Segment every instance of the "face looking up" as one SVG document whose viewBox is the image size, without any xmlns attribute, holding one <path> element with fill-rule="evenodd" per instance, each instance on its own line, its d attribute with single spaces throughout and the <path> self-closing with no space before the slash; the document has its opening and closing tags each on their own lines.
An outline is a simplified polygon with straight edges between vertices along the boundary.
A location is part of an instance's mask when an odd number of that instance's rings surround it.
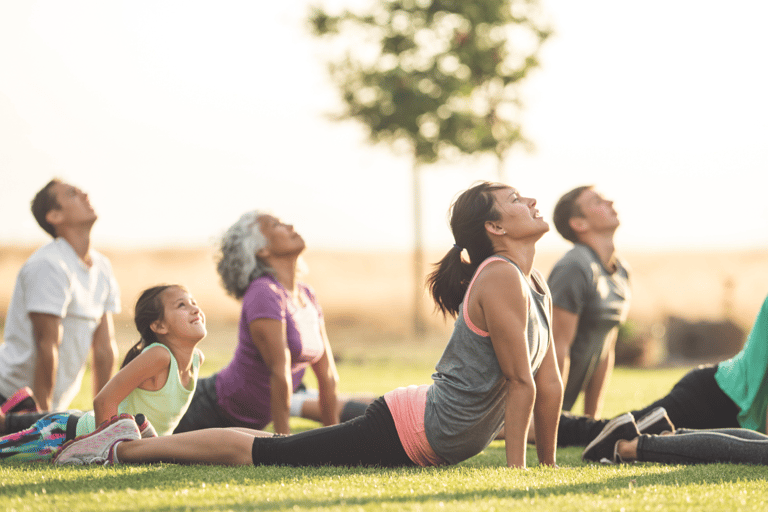
<svg viewBox="0 0 768 512">
<path fill-rule="evenodd" d="M 51 192 L 59 206 L 51 210 L 47 213 L 46 217 L 51 224 L 57 227 L 64 226 L 73 226 L 83 224 L 92 224 L 96 221 L 97 216 L 90 202 L 87 194 L 78 188 L 66 183 L 60 182 L 53 185 Z"/>
<path fill-rule="evenodd" d="M 541 236 L 549 230 L 549 226 L 535 207 L 537 203 L 535 199 L 521 196 L 518 190 L 510 187 L 497 190 L 493 192 L 496 206 L 501 218 L 497 223 L 505 232 L 514 238 L 526 238 L 530 236 Z"/>
<path fill-rule="evenodd" d="M 575 203 L 582 214 L 574 218 L 586 220 L 586 228 L 599 232 L 604 231 L 614 231 L 620 224 L 616 210 L 613 207 L 613 201 L 607 199 L 593 189 L 587 189 L 581 193 Z"/>
<path fill-rule="evenodd" d="M 303 239 L 299 234 L 295 232 L 292 225 L 284 223 L 277 218 L 270 215 L 263 215 L 258 218 L 260 229 L 267 242 L 267 247 L 258 252 L 260 257 L 267 257 L 294 256 L 299 254 L 305 249 L 305 243 Z"/>
<path fill-rule="evenodd" d="M 161 298 L 163 306 L 163 318 L 153 323 L 152 328 L 157 334 L 176 339 L 188 341 L 196 343 L 205 337 L 207 333 L 205 322 L 205 316 L 193 297 L 185 289 L 174 286 L 162 291 Z"/>
</svg>

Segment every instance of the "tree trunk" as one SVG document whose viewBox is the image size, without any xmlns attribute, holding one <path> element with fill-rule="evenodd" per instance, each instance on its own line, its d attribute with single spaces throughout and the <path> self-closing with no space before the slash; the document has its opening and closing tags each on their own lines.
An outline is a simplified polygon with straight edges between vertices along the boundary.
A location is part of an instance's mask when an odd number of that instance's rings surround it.
<svg viewBox="0 0 768 512">
<path fill-rule="evenodd" d="M 413 271 L 413 334 L 417 336 L 423 335 L 426 330 L 426 324 L 422 304 L 424 273 L 423 267 L 424 255 L 422 225 L 421 194 L 421 169 L 418 163 L 414 162 L 412 175 L 413 179 L 414 234 Z"/>
</svg>

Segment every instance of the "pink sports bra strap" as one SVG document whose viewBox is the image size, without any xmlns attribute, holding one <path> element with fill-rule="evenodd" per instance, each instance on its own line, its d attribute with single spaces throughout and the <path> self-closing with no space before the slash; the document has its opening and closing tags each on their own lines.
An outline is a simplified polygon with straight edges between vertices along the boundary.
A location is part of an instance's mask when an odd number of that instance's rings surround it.
<svg viewBox="0 0 768 512">
<path fill-rule="evenodd" d="M 489 333 L 475 326 L 470 319 L 468 312 L 468 298 L 473 285 L 482 270 L 490 263 L 494 261 L 501 261 L 512 264 L 504 258 L 496 256 L 492 256 L 482 262 L 476 271 L 468 287 L 464 297 L 463 304 L 462 313 L 466 324 L 472 332 L 484 337 L 488 337 Z"/>
</svg>

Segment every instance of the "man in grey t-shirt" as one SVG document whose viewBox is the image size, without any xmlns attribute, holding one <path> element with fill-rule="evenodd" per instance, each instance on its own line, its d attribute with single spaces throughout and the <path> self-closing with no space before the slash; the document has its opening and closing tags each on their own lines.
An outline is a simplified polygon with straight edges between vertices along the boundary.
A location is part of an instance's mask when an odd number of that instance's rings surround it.
<svg viewBox="0 0 768 512">
<path fill-rule="evenodd" d="M 566 239 L 574 243 L 574 247 L 554 265 L 548 280 L 553 300 L 553 334 L 558 361 L 565 386 L 563 410 L 570 411 L 580 392 L 584 390 L 584 414 L 598 418 L 603 405 L 604 391 L 613 368 L 615 344 L 620 324 L 626 319 L 630 297 L 629 273 L 615 253 L 614 234 L 620 223 L 612 202 L 604 198 L 590 186 L 580 186 L 563 195 L 556 205 L 553 219 L 558 232 Z"/>
</svg>

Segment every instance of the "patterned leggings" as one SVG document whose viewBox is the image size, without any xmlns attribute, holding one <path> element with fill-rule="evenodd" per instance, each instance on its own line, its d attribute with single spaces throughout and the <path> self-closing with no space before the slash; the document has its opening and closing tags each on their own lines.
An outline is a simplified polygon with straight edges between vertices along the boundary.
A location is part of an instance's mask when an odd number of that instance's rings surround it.
<svg viewBox="0 0 768 512">
<path fill-rule="evenodd" d="M 48 460 L 57 449 L 68 440 L 75 437 L 77 421 L 82 413 L 69 412 L 48 414 L 37 421 L 29 428 L 0 438 L 0 461 L 27 461 Z"/>
</svg>

